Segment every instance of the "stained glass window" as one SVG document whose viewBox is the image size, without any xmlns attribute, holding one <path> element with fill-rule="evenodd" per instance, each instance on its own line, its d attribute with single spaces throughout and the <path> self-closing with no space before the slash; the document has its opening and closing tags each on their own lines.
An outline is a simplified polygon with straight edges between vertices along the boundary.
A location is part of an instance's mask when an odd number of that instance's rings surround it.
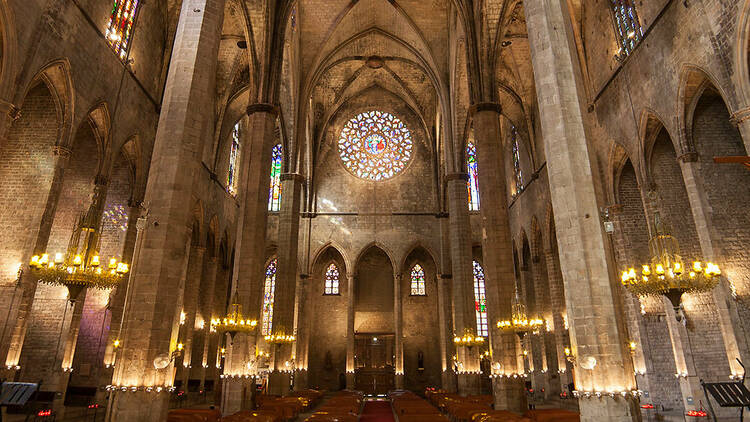
<svg viewBox="0 0 750 422">
<path fill-rule="evenodd" d="M 516 128 L 513 126 L 511 127 L 512 137 L 512 155 L 514 170 L 515 185 L 515 189 L 513 193 L 513 196 L 517 195 L 524 187 L 523 181 L 523 177 L 520 160 L 519 136 Z"/>
<path fill-rule="evenodd" d="M 636 10 L 635 4 L 633 0 L 611 0 L 615 30 L 621 48 L 620 53 L 626 55 L 630 54 L 635 47 L 642 39 L 643 33 Z"/>
<path fill-rule="evenodd" d="M 468 173 L 469 179 L 467 183 L 469 202 L 469 211 L 479 211 L 480 207 L 480 203 L 478 181 L 478 170 L 476 144 L 471 139 L 467 145 L 467 153 L 466 151 Z"/>
<path fill-rule="evenodd" d="M 140 0 L 114 0 L 109 23 L 105 35 L 107 40 L 118 56 L 124 60 L 127 56 L 128 49 L 130 40 L 132 36 L 133 27 Z"/>
<path fill-rule="evenodd" d="M 270 177 L 270 182 L 269 199 L 268 210 L 272 212 L 277 212 L 280 210 L 281 200 L 281 177 L 283 152 L 281 144 L 277 144 L 272 151 L 272 157 Z"/>
<path fill-rule="evenodd" d="M 338 145 L 340 157 L 346 168 L 355 175 L 365 180 L 378 181 L 389 179 L 400 173 L 404 170 L 411 159 L 413 150 L 413 145 L 410 131 L 401 120 L 389 113 L 378 111 L 369 111 L 360 114 L 348 121 L 342 130 Z"/>
<path fill-rule="evenodd" d="M 266 274 L 264 286 L 264 290 L 262 314 L 262 335 L 272 335 L 272 328 L 274 305 L 275 287 L 277 264 L 277 259 L 273 259 L 266 269 Z"/>
<path fill-rule="evenodd" d="M 477 261 L 473 261 L 474 290 L 475 296 L 475 306 L 477 326 L 477 335 L 485 337 L 489 336 L 488 323 L 488 318 L 486 305 L 485 277 L 483 268 Z"/>
<path fill-rule="evenodd" d="M 231 146 L 229 158 L 229 163 L 227 179 L 227 190 L 231 195 L 236 195 L 237 191 L 240 147 L 240 127 L 238 122 L 233 129 Z"/>
<path fill-rule="evenodd" d="M 423 269 L 420 264 L 416 264 L 411 271 L 411 295 L 426 295 L 426 291 L 425 274 Z"/>
<path fill-rule="evenodd" d="M 339 295 L 339 272 L 338 268 L 335 263 L 331 263 L 328 267 L 325 274 L 325 295 Z"/>
</svg>

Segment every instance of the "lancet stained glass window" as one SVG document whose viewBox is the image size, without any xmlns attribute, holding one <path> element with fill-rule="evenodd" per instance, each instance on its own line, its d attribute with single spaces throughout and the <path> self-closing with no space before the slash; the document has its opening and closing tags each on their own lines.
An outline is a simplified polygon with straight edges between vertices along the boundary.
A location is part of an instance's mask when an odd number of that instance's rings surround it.
<svg viewBox="0 0 750 422">
<path fill-rule="evenodd" d="M 339 270 L 335 263 L 331 263 L 328 267 L 325 274 L 325 295 L 337 295 L 340 293 L 339 288 L 339 276 L 340 278 Z"/>
<path fill-rule="evenodd" d="M 425 274 L 423 269 L 420 264 L 415 264 L 411 271 L 411 295 L 420 296 L 426 295 L 426 291 Z"/>
<path fill-rule="evenodd" d="M 642 28 L 640 24 L 635 5 L 634 0 L 610 0 L 613 12 L 613 16 L 616 34 L 618 38 L 622 51 L 620 52 L 626 55 L 630 54 L 637 44 L 641 41 L 643 34 Z"/>
<path fill-rule="evenodd" d="M 348 121 L 342 130 L 338 144 L 339 155 L 346 168 L 355 175 L 365 180 L 378 181 L 389 179 L 400 173 L 404 170 L 411 159 L 413 151 L 413 144 L 410 131 L 401 120 L 389 113 L 380 111 L 369 111 L 360 114 Z"/>
<path fill-rule="evenodd" d="M 281 200 L 281 177 L 283 152 L 281 143 L 273 147 L 272 154 L 270 180 L 269 201 L 268 210 L 272 212 L 277 212 L 280 210 Z"/>
<path fill-rule="evenodd" d="M 240 142 L 240 127 L 238 122 L 233 129 L 232 134 L 232 140 L 230 150 L 227 183 L 227 190 L 230 194 L 235 195 L 237 194 L 238 170 L 239 166 Z"/>
<path fill-rule="evenodd" d="M 469 211 L 479 211 L 480 207 L 480 203 L 478 181 L 478 170 L 476 144 L 471 139 L 467 145 L 466 157 L 467 155 L 467 166 L 469 179 L 467 183 L 469 202 Z"/>
<path fill-rule="evenodd" d="M 515 185 L 515 191 L 513 192 L 513 196 L 517 195 L 524 187 L 523 181 L 523 177 L 520 160 L 520 155 L 519 138 L 517 129 L 513 126 L 511 127 L 512 139 L 512 156 L 514 169 Z"/>
<path fill-rule="evenodd" d="M 107 40 L 118 56 L 124 60 L 127 56 L 128 48 L 132 35 L 134 23 L 139 4 L 139 0 L 114 0 L 109 23 L 105 35 Z"/>
<path fill-rule="evenodd" d="M 272 335 L 272 328 L 274 305 L 275 287 L 277 264 L 277 259 L 273 259 L 266 269 L 266 274 L 264 286 L 264 290 L 262 314 L 262 335 Z"/>
<path fill-rule="evenodd" d="M 488 318 L 486 304 L 485 277 L 483 268 L 477 261 L 473 261 L 474 292 L 475 294 L 475 305 L 477 328 L 477 335 L 485 337 L 489 336 L 488 322 Z"/>
</svg>

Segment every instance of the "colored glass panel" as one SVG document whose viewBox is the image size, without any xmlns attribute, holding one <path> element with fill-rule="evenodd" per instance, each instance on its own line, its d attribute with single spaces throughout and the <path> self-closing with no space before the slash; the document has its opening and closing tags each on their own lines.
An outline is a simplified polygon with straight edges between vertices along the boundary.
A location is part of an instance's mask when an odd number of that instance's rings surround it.
<svg viewBox="0 0 750 422">
<path fill-rule="evenodd" d="M 273 259 L 266 269 L 266 273 L 264 286 L 264 290 L 262 314 L 262 335 L 272 335 L 272 329 L 274 306 L 275 286 L 277 266 L 277 259 Z"/>
<path fill-rule="evenodd" d="M 523 177 L 520 160 L 520 154 L 519 139 L 517 130 L 514 126 L 511 128 L 512 132 L 512 155 L 514 170 L 515 186 L 515 190 L 513 196 L 517 195 L 524 187 L 523 181 Z"/>
<path fill-rule="evenodd" d="M 486 301 L 485 278 L 482 266 L 477 262 L 473 261 L 474 290 L 475 296 L 475 307 L 477 327 L 477 334 L 486 338 L 489 334 L 488 315 L 487 316 Z"/>
<path fill-rule="evenodd" d="M 339 295 L 339 276 L 340 276 L 338 268 L 335 263 L 331 263 L 327 269 L 325 275 L 325 295 Z"/>
<path fill-rule="evenodd" d="M 639 21 L 635 5 L 633 0 L 611 0 L 615 30 L 617 36 L 624 55 L 630 54 L 643 37 L 643 31 Z"/>
<path fill-rule="evenodd" d="M 413 151 L 413 144 L 410 131 L 402 121 L 389 113 L 378 111 L 369 111 L 360 114 L 348 121 L 342 130 L 338 145 L 339 155 L 346 168 L 356 176 L 366 180 L 377 181 L 389 179 L 400 173 L 404 170 L 411 159 Z"/>
<path fill-rule="evenodd" d="M 426 291 L 425 274 L 423 269 L 418 263 L 411 269 L 411 295 L 426 295 Z"/>
<path fill-rule="evenodd" d="M 269 201 L 268 210 L 272 212 L 277 212 L 280 210 L 281 200 L 281 176 L 283 155 L 282 144 L 277 144 L 272 151 L 272 157 L 270 179 Z"/>
<path fill-rule="evenodd" d="M 228 174 L 227 179 L 227 190 L 231 195 L 236 195 L 237 191 L 240 145 L 240 132 L 239 123 L 237 123 L 232 132 L 232 140 L 229 158 Z"/>
<path fill-rule="evenodd" d="M 108 42 L 119 57 L 124 60 L 127 56 L 129 45 L 132 35 L 134 23 L 139 4 L 139 0 L 115 0 L 112 9 L 108 26 L 105 35 Z"/>
<path fill-rule="evenodd" d="M 479 211 L 480 207 L 480 203 L 478 181 L 478 170 L 476 146 L 473 140 L 470 140 L 467 146 L 466 157 L 467 155 L 467 166 L 469 179 L 467 183 L 469 203 L 469 211 Z"/>
</svg>

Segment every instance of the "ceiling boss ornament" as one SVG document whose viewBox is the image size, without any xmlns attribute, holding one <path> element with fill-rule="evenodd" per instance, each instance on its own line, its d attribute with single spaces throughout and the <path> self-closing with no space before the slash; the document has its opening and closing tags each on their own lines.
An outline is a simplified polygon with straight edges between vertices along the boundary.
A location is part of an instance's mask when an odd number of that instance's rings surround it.
<svg viewBox="0 0 750 422">
<path fill-rule="evenodd" d="M 621 283 L 628 290 L 638 296 L 655 296 L 662 295 L 667 297 L 673 305 L 678 320 L 682 319 L 681 299 L 684 293 L 698 293 L 710 291 L 717 285 L 720 279 L 721 272 L 718 266 L 710 262 L 694 261 L 687 266 L 680 255 L 680 249 L 677 239 L 671 235 L 661 220 L 658 210 L 654 215 L 654 232 L 649 241 L 650 261 L 635 268 L 630 268 L 624 271 L 621 276 Z"/>
<path fill-rule="evenodd" d="M 32 275 L 40 282 L 53 285 L 61 285 L 67 287 L 70 301 L 75 301 L 82 291 L 86 288 L 108 289 L 117 286 L 129 271 L 129 266 L 113 257 L 104 266 L 98 253 L 101 241 L 101 235 L 100 231 L 102 195 L 103 185 L 97 184 L 95 189 L 94 198 L 86 214 L 79 217 L 68 244 L 66 253 L 57 253 L 53 255 L 48 253 L 33 256 L 29 264 Z"/>
</svg>

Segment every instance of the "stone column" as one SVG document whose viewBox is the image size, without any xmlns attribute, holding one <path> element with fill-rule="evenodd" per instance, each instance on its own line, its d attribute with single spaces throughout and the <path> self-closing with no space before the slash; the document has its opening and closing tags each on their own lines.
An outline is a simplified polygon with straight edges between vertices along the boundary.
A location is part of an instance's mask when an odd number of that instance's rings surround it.
<svg viewBox="0 0 750 422">
<path fill-rule="evenodd" d="M 350 269 L 347 274 L 347 357 L 346 378 L 347 388 L 352 390 L 355 386 L 355 336 L 354 329 L 355 321 L 354 302 L 355 274 Z"/>
<path fill-rule="evenodd" d="M 73 360 L 78 338 L 87 289 L 80 293 L 79 299 L 70 302 L 68 312 L 71 313 L 69 322 L 63 321 L 67 326 L 60 342 L 62 346 L 62 359 L 59 367 L 56 366 L 57 362 L 53 363 L 51 380 L 44 380 L 51 384 L 57 384 L 55 390 L 60 394 L 56 394 L 53 406 L 59 418 L 64 419 L 65 408 L 64 404 L 68 382 L 70 378 L 73 365 Z"/>
<path fill-rule="evenodd" d="M 276 142 L 276 133 L 278 109 L 270 104 L 254 104 L 248 107 L 249 117 L 246 130 L 242 130 L 243 144 L 247 146 L 242 154 L 239 216 L 237 226 L 237 240 L 235 246 L 235 261 L 232 277 L 232 287 L 236 292 L 247 317 L 258 320 L 258 329 L 254 335 L 237 334 L 232 342 L 227 344 L 224 367 L 224 375 L 243 375 L 247 373 L 247 359 L 252 359 L 257 338 L 260 334 L 261 319 L 260 315 L 265 277 L 264 268 L 266 261 L 266 231 L 268 212 L 268 204 L 271 151 Z M 250 408 L 254 387 L 251 379 L 231 380 L 224 378 L 222 393 L 222 412 L 226 415 Z M 278 301 L 274 308 L 274 319 L 279 308 Z M 277 274 L 277 293 L 279 283 Z"/>
<path fill-rule="evenodd" d="M 309 345 L 310 322 L 308 301 L 309 293 L 309 275 L 305 274 L 301 274 L 297 282 L 295 305 L 295 326 L 296 338 L 294 354 L 295 367 L 294 390 L 297 391 L 306 390 L 308 387 L 308 367 L 307 352 Z"/>
<path fill-rule="evenodd" d="M 735 125 L 739 130 L 741 134 L 742 138 L 744 142 L 747 155 L 750 155 L 750 107 L 745 107 L 733 113 L 730 119 L 731 123 Z"/>
<path fill-rule="evenodd" d="M 438 292 L 440 335 L 442 370 L 442 388 L 447 391 L 452 392 L 457 392 L 457 381 L 454 366 L 453 356 L 455 351 L 453 342 L 452 309 L 452 273 L 450 239 L 450 222 L 448 213 L 441 213 L 437 217 L 440 224 L 441 238 L 441 260 L 440 265 L 441 271 L 438 282 Z"/>
<path fill-rule="evenodd" d="M 665 297 L 660 297 L 664 307 L 675 361 L 676 374 L 681 392 L 683 404 L 685 411 L 696 410 L 700 410 L 700 403 L 707 403 L 696 370 L 688 336 L 687 328 L 680 322 L 677 321 L 676 314 L 670 301 Z M 689 402 L 688 398 L 692 398 L 693 403 Z"/>
<path fill-rule="evenodd" d="M 493 359 L 501 363 L 505 374 L 520 373 L 524 370 L 516 366 L 516 346 L 515 334 L 502 332 L 496 329 L 496 322 L 500 319 L 505 320 L 511 318 L 511 302 L 514 290 L 513 256 L 508 213 L 507 190 L 499 120 L 501 110 L 499 104 L 481 103 L 472 107 L 477 154 L 479 185 L 481 199 L 483 267 L 485 272 L 488 306 L 489 327 L 492 332 L 492 343 Z M 495 406 L 499 409 L 506 409 L 519 412 L 525 409 L 522 381 L 517 378 L 501 377 L 494 384 Z"/>
<path fill-rule="evenodd" d="M 618 282 L 610 278 L 611 262 L 605 246 L 606 239 L 600 219 L 594 175 L 598 173 L 589 153 L 583 114 L 582 85 L 567 3 L 561 0 L 524 0 L 534 74 L 539 106 L 542 133 L 547 157 L 556 157 L 547 163 L 559 250 L 563 253 L 560 261 L 565 289 L 573 356 L 577 357 L 576 388 L 583 391 L 630 391 L 636 388 L 631 359 L 626 349 L 627 336 L 623 315 L 618 315 L 615 306 Z M 599 398 L 585 398 L 580 401 L 581 422 L 589 422 L 606 420 L 614 422 L 640 420 L 640 413 L 636 400 L 610 397 L 606 395 Z"/>
<path fill-rule="evenodd" d="M 141 232 L 142 244 L 134 259 L 131 277 L 131 297 L 121 341 L 120 362 L 116 366 L 112 384 L 141 387 L 136 393 L 113 393 L 108 416 L 113 420 L 138 422 L 165 420 L 170 396 L 165 392 L 148 391 L 149 387 L 172 386 L 174 377 L 173 362 L 163 369 L 155 369 L 154 360 L 159 356 L 169 358 L 176 349 L 181 297 L 180 290 L 186 264 L 191 216 L 191 206 L 196 176 L 201 174 L 200 159 L 204 143 L 205 128 L 213 124 L 212 105 L 221 26 L 223 21 L 224 0 L 185 0 L 182 4 L 161 110 L 144 202 L 149 205 L 147 227 Z"/>
<path fill-rule="evenodd" d="M 204 257 L 206 249 L 203 247 L 195 245 L 191 245 L 186 275 L 186 279 L 182 312 L 185 314 L 184 324 L 181 324 L 178 342 L 183 344 L 184 349 L 182 357 L 182 367 L 177 367 L 177 376 L 182 382 L 182 389 L 188 394 L 188 382 L 193 365 L 200 365 L 193 357 L 193 339 L 195 331 L 196 317 L 198 305 L 198 300 L 203 268 Z M 200 233 L 193 233 L 193 236 L 198 237 Z"/>
<path fill-rule="evenodd" d="M 550 298 L 552 313 L 551 311 L 556 350 L 560 388 L 561 392 L 565 392 L 572 379 L 569 364 L 566 356 L 564 352 L 566 347 L 570 347 L 563 315 L 566 313 L 564 292 L 559 265 L 559 260 L 557 254 L 552 251 L 545 251 L 545 258 L 547 262 L 548 280 L 550 288 Z"/>
<path fill-rule="evenodd" d="M 471 227 L 469 218 L 467 185 L 468 177 L 467 173 L 459 173 L 446 176 L 448 204 L 449 208 L 449 232 L 453 282 L 453 336 L 463 336 L 466 332 L 476 336 L 476 322 L 473 277 L 473 264 L 471 242 Z M 460 364 L 458 379 L 458 392 L 464 395 L 479 394 L 481 378 L 478 374 L 480 368 L 479 354 L 476 347 L 472 348 L 461 346 L 456 349 L 457 360 Z"/>
<path fill-rule="evenodd" d="M 11 310 L 6 323 L 10 330 L 10 338 L 6 343 L 0 345 L 0 351 L 5 357 L 5 369 L 11 373 L 1 375 L 13 377 L 20 359 L 24 341 L 37 286 L 37 280 L 32 277 L 28 270 L 28 263 L 31 256 L 41 254 L 46 250 L 64 179 L 64 171 L 68 164 L 71 153 L 69 149 L 56 145 L 53 149 L 54 155 L 54 170 L 52 180 L 45 207 L 41 219 L 33 249 L 33 253 L 21 257 L 23 271 L 19 280 L 19 289 L 15 290 L 14 297 L 11 301 Z"/>
<path fill-rule="evenodd" d="M 211 318 L 220 316 L 213 313 L 216 282 L 218 267 L 218 258 L 214 256 L 209 256 L 205 264 L 202 286 L 200 290 L 201 296 L 199 311 L 201 317 L 203 321 L 203 329 L 199 330 L 194 341 L 197 351 L 199 351 L 200 365 L 200 369 L 191 371 L 191 376 L 197 376 L 200 380 L 200 389 L 205 391 L 205 382 L 207 374 L 210 368 L 215 366 L 215 362 L 209 360 L 211 337 L 216 335 L 210 332 Z"/>
<path fill-rule="evenodd" d="M 395 385 L 397 389 L 404 389 L 404 375 L 403 352 L 403 329 L 402 286 L 401 280 L 402 278 L 400 273 L 394 273 L 394 313 L 395 343 L 394 347 L 395 355 Z"/>
<path fill-rule="evenodd" d="M 278 233 L 278 261 L 274 303 L 273 326 L 273 334 L 286 335 L 296 335 L 294 328 L 294 314 L 298 267 L 298 247 L 302 189 L 304 179 L 300 174 L 284 173 L 281 177 L 282 194 Z M 273 356 L 274 361 L 273 370 L 269 382 L 269 394 L 286 395 L 290 390 L 293 348 L 293 344 L 276 344 Z"/>
<path fill-rule="evenodd" d="M 543 267 L 541 259 L 538 255 L 532 257 L 531 263 L 535 295 L 535 308 L 528 311 L 533 313 L 533 317 L 538 317 L 546 320 L 550 316 L 549 293 L 548 285 L 545 281 L 545 275 L 542 271 Z M 536 375 L 540 390 L 537 392 L 541 393 L 544 400 L 552 396 L 553 392 L 550 391 L 550 379 L 547 344 L 547 335 L 546 326 L 542 326 L 538 333 L 533 335 L 532 346 L 533 350 L 539 350 L 538 371 Z M 558 391 L 553 394 L 560 394 Z"/>
</svg>

